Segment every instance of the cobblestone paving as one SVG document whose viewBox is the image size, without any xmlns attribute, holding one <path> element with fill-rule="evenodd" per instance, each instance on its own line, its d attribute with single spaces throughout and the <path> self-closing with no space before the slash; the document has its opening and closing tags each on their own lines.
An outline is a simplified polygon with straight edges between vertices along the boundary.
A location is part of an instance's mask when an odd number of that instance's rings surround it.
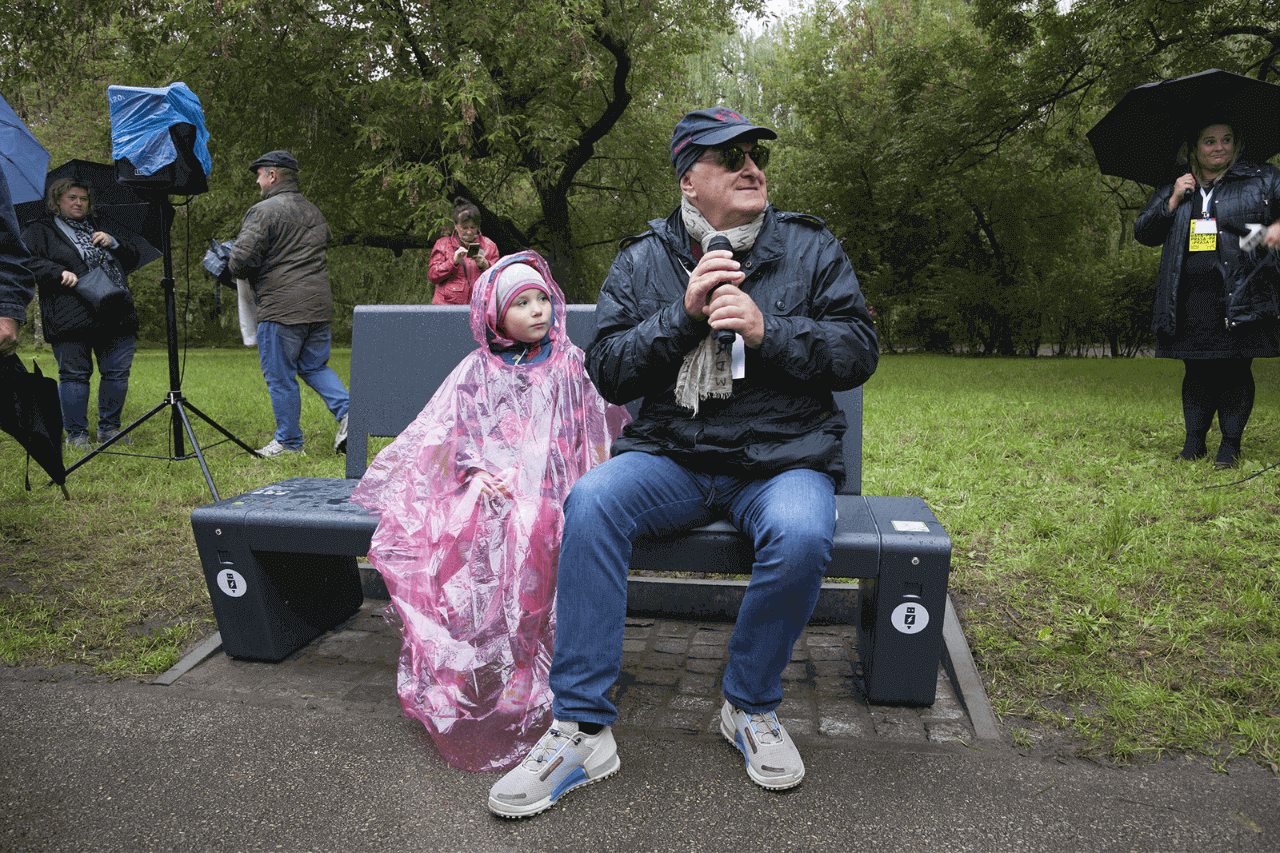
<svg viewBox="0 0 1280 853">
<path fill-rule="evenodd" d="M 855 679 L 857 634 L 854 626 L 810 626 L 794 648 L 792 660 L 783 673 L 784 698 L 777 714 L 793 735 L 817 735 L 836 738 L 878 738 L 895 741 L 943 741 L 975 739 L 973 727 L 943 666 L 939 669 L 936 703 L 929 707 L 869 706 Z M 610 696 L 619 710 L 618 726 L 647 726 L 700 733 L 719 733 L 720 682 L 727 660 L 727 648 L 733 625 L 629 618 L 625 631 L 622 673 Z"/>
<path fill-rule="evenodd" d="M 172 686 L 232 692 L 252 702 L 252 696 L 387 718 L 401 715 L 394 687 L 399 641 L 398 629 L 381 617 L 385 602 L 368 602 L 352 619 L 277 664 L 232 659 L 219 651 L 180 678 Z M 777 713 L 792 735 L 924 743 L 974 739 L 973 726 L 943 666 L 939 667 L 936 703 L 929 707 L 869 706 L 856 680 L 857 638 L 854 626 L 810 626 L 803 634 L 783 675 L 785 697 Z M 622 672 L 610 695 L 619 710 L 618 727 L 634 726 L 719 735 L 720 683 L 726 663 L 732 624 L 629 618 L 626 623 Z"/>
</svg>

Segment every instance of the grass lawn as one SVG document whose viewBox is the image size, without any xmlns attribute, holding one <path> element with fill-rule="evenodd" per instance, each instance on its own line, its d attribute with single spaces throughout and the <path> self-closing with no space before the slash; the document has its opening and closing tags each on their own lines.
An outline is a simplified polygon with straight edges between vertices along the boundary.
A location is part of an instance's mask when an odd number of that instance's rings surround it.
<svg viewBox="0 0 1280 853">
<path fill-rule="evenodd" d="M 1280 763 L 1280 468 L 1237 482 L 1280 459 L 1280 361 L 1256 361 L 1257 400 L 1239 471 L 1214 471 L 1209 461 L 1182 464 L 1171 459 L 1181 445 L 1180 362 L 1152 359 L 980 359 L 888 355 L 866 388 L 863 492 L 924 496 L 954 539 L 952 591 L 993 705 L 1019 741 L 1031 742 L 1045 729 L 1066 729 L 1097 756 L 1125 760 L 1182 750 Z M 188 522 L 190 511 L 211 499 L 197 462 L 103 455 L 70 476 L 70 503 L 33 471 L 34 492 L 23 491 L 23 452 L 11 438 L 0 435 L 0 659 L 11 665 L 79 664 L 122 677 L 160 672 L 178 660 L 184 648 L 216 629 Z M 264 445 L 274 426 L 254 350 L 192 350 L 185 358 L 183 390 L 188 400 L 253 447 Z M 303 422 L 309 455 L 275 461 L 253 459 L 200 422 L 195 425 L 218 488 L 224 498 L 288 476 L 342 476 L 343 460 L 330 451 L 335 425 L 313 392 L 303 390 Z M 133 420 L 163 400 L 169 385 L 165 352 L 148 349 L 136 358 L 126 419 Z M 143 426 L 137 452 L 167 457 L 170 427 L 167 411 Z M 47 374 L 57 374 L 49 350 L 21 352 L 29 366 L 33 354 Z M 350 351 L 334 351 L 333 366 L 347 379 Z"/>
</svg>

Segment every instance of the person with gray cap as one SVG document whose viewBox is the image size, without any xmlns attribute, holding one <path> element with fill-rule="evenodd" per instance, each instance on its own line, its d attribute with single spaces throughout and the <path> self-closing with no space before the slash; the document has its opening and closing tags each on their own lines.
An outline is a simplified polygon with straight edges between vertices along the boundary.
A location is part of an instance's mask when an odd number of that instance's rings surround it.
<svg viewBox="0 0 1280 853">
<path fill-rule="evenodd" d="M 332 235 L 324 215 L 300 193 L 297 182 L 298 162 L 288 151 L 279 150 L 266 153 L 250 164 L 263 198 L 246 213 L 228 259 L 227 270 L 231 277 L 249 280 L 258 308 L 257 346 L 276 421 L 275 437 L 257 453 L 266 457 L 305 452 L 300 420 L 301 402 L 298 376 L 319 394 L 338 424 L 334 452 L 346 452 L 349 394 L 340 377 L 328 365 L 333 304 L 325 254 Z"/>
<path fill-rule="evenodd" d="M 835 238 L 816 217 L 779 211 L 768 204 L 766 171 L 773 132 L 724 107 L 690 112 L 675 126 L 670 152 L 682 197 L 680 207 L 665 219 L 652 220 L 649 232 L 624 240 L 598 297 L 595 338 L 586 350 L 588 372 L 605 400 L 619 405 L 644 398 L 638 415 L 611 447 L 611 458 L 578 479 L 567 499 L 557 582 L 557 635 L 551 670 L 553 723 L 524 761 L 490 788 L 490 811 L 507 819 L 531 816 L 547 809 L 569 790 L 606 778 L 621 767 L 611 727 L 618 712 L 607 696 L 620 672 L 626 611 L 627 572 L 634 540 L 728 519 L 755 541 L 755 562 L 729 645 L 719 722 L 722 735 L 742 753 L 750 781 L 770 790 L 792 789 L 804 779 L 804 763 L 775 711 L 783 699 L 781 675 L 816 603 L 833 542 L 836 491 L 843 482 L 842 442 L 848 423 L 831 395 L 864 384 L 878 364 L 878 341 L 851 263 Z"/>
</svg>

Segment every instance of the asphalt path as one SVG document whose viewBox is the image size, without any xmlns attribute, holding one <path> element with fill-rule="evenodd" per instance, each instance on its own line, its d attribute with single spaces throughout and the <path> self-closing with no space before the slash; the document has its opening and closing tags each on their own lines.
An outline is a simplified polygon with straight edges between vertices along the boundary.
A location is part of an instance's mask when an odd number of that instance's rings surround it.
<svg viewBox="0 0 1280 853">
<path fill-rule="evenodd" d="M 808 770 L 804 785 L 790 792 L 768 793 L 748 781 L 737 753 L 716 734 L 621 725 L 616 729 L 623 769 L 608 781 L 572 792 L 545 814 L 521 822 L 496 819 L 484 807 L 493 776 L 452 770 L 440 759 L 418 724 L 355 702 L 319 702 L 303 697 L 178 684 L 168 686 L 104 680 L 80 673 L 4 668 L 0 678 L 0 851 L 290 851 L 730 851 L 773 850 L 1016 851 L 1280 851 L 1280 782 L 1269 769 L 1238 760 L 1219 773 L 1205 759 L 1169 758 L 1142 767 L 1116 768 L 1081 760 L 1066 742 L 1020 751 L 1006 739 L 970 744 L 798 735 Z"/>
</svg>

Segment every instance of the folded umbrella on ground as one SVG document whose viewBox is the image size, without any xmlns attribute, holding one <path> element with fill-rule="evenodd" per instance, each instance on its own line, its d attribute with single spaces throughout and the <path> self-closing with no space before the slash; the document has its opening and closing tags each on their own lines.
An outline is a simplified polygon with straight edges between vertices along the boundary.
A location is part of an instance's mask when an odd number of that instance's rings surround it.
<svg viewBox="0 0 1280 853">
<path fill-rule="evenodd" d="M 38 366 L 33 363 L 33 374 L 27 371 L 20 358 L 12 355 L 0 359 L 0 429 L 14 437 L 27 452 L 62 490 L 65 497 L 69 497 L 66 487 L 66 473 L 62 456 L 62 440 L 63 424 L 56 380 L 43 376 Z M 28 473 L 26 487 L 30 491 L 30 479 Z"/>
</svg>

